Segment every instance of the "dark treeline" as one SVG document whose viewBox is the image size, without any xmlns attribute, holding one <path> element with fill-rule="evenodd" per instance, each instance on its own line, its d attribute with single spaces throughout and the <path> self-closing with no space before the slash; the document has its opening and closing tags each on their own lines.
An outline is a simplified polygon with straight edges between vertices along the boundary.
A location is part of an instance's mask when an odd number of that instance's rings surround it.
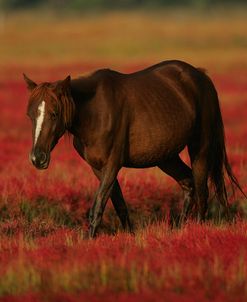
<svg viewBox="0 0 247 302">
<path fill-rule="evenodd" d="M 10 9 L 10 10 L 27 8 L 42 7 L 51 7 L 58 9 L 79 9 L 83 10 L 98 9 L 120 9 L 143 8 L 152 8 L 184 6 L 192 7 L 208 7 L 228 5 L 245 4 L 247 0 L 69 0 L 71 1 L 65 0 L 0 0 L 0 7 L 4 9 Z"/>
</svg>

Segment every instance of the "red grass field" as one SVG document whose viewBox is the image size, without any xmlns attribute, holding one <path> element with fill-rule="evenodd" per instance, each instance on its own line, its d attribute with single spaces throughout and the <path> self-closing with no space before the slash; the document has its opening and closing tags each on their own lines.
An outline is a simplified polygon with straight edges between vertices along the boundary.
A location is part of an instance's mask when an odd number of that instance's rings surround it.
<svg viewBox="0 0 247 302">
<path fill-rule="evenodd" d="M 85 239 L 87 228 L 87 214 L 98 184 L 88 165 L 79 158 L 72 146 L 70 138 L 63 138 L 53 152 L 49 169 L 45 171 L 38 171 L 28 162 L 28 156 L 31 146 L 31 124 L 25 114 L 28 95 L 21 73 L 24 68 L 18 65 L 5 66 L 5 73 L 0 76 L 0 104 L 1 108 L 0 149 L 0 301 L 171 301 L 247 301 L 247 214 L 246 199 L 238 192 L 233 197 L 229 186 L 229 192 L 232 212 L 235 218 L 231 224 L 211 217 L 218 214 L 215 208 L 216 200 L 211 198 L 209 220 L 202 225 L 191 221 L 180 229 L 171 228 L 171 213 L 180 208 L 182 197 L 180 189 L 175 182 L 157 169 L 136 170 L 124 169 L 118 175 L 136 232 L 135 236 L 123 233 L 111 204 L 108 202 L 99 236 L 94 240 Z M 215 83 L 220 96 L 223 118 L 225 126 L 228 155 L 234 172 L 246 193 L 247 191 L 247 69 L 239 65 L 232 72 L 210 69 L 209 73 Z M 65 77 L 68 71 L 74 75 L 94 68 L 94 64 L 70 64 L 65 67 L 44 67 L 40 69 L 39 79 L 54 80 Z M 123 65 L 123 71 L 132 71 L 147 65 L 137 63 Z M 29 74 L 38 73 L 29 66 Z"/>
<path fill-rule="evenodd" d="M 119 232 L 119 224 L 111 205 L 107 208 L 100 236 L 95 240 L 83 240 L 87 226 L 87 212 L 92 201 L 97 182 L 86 163 L 81 160 L 72 147 L 69 139 L 62 140 L 53 153 L 51 165 L 48 170 L 40 172 L 35 170 L 28 161 L 28 154 L 31 144 L 30 124 L 25 115 L 27 92 L 23 81 L 1 81 L 1 122 L 0 143 L 1 153 L 0 180 L 1 196 L 0 219 L 0 255 L 1 267 L 0 296 L 2 301 L 41 301 L 46 298 L 55 301 L 79 301 L 83 298 L 87 301 L 115 301 L 117 295 L 120 301 L 128 300 L 157 301 L 164 299 L 168 301 L 219 301 L 245 301 L 247 294 L 247 223 L 239 217 L 235 223 L 215 225 L 211 221 L 202 225 L 191 222 L 181 229 L 172 230 L 168 224 L 169 208 L 181 199 L 181 193 L 175 182 L 155 169 L 145 170 L 123 170 L 119 177 L 136 229 L 136 237 Z M 213 76 L 220 93 L 239 101 L 225 102 L 222 108 L 226 131 L 229 157 L 234 171 L 246 192 L 247 134 L 246 116 L 247 112 L 247 82 L 231 75 Z M 232 201 L 240 210 L 242 217 L 246 214 L 245 200 L 238 194 Z M 54 80 L 62 75 L 58 72 L 53 74 Z"/>
</svg>

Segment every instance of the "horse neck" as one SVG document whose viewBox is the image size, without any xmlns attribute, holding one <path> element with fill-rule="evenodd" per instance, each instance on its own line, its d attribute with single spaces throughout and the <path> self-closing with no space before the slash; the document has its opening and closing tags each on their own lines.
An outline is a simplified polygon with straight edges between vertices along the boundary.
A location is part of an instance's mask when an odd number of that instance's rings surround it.
<svg viewBox="0 0 247 302">
<path fill-rule="evenodd" d="M 75 113 L 73 125 L 71 131 L 72 133 L 77 131 L 77 127 L 86 119 L 84 118 L 88 116 L 90 108 L 90 102 L 93 97 L 94 97 L 96 90 L 98 82 L 98 80 L 91 76 L 87 76 L 89 77 L 82 77 L 71 81 L 71 95 L 75 105 Z"/>
</svg>

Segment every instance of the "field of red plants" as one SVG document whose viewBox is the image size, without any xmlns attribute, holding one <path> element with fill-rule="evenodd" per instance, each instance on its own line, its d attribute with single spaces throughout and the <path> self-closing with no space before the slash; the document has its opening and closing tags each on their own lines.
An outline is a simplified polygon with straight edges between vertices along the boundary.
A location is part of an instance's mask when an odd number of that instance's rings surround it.
<svg viewBox="0 0 247 302">
<path fill-rule="evenodd" d="M 69 137 L 62 138 L 52 154 L 49 170 L 36 171 L 27 158 L 31 147 L 31 123 L 25 114 L 28 95 L 22 76 L 23 70 L 34 80 L 41 81 L 63 79 L 69 72 L 73 76 L 95 68 L 110 66 L 99 62 L 111 61 L 97 54 L 97 46 L 102 35 L 114 42 L 110 52 L 108 47 L 98 49 L 100 53 L 113 55 L 124 45 L 125 62 L 113 57 L 114 65 L 125 72 L 131 72 L 157 62 L 165 45 L 168 53 L 206 67 L 219 93 L 226 135 L 227 151 L 232 168 L 244 191 L 247 192 L 247 83 L 246 54 L 243 50 L 244 41 L 243 20 L 234 23 L 223 22 L 230 31 L 223 31 L 215 24 L 193 26 L 190 44 L 185 38 L 187 27 L 179 21 L 176 28 L 170 21 L 156 21 L 155 17 L 146 28 L 146 36 L 140 34 L 135 15 L 128 19 L 130 38 L 141 43 L 143 57 L 138 61 L 127 46 L 132 45 L 125 31 L 127 24 L 124 18 L 119 20 L 115 17 L 104 19 L 105 28 L 98 30 L 95 24 L 94 34 L 88 44 L 77 44 L 69 58 L 62 37 L 57 34 L 61 28 L 60 24 L 43 32 L 44 23 L 34 24 L 36 32 L 17 18 L 6 26 L 5 42 L 0 55 L 5 61 L 0 64 L 2 71 L 0 75 L 0 276 L 0 301 L 70 301 L 174 301 L 178 302 L 200 301 L 247 301 L 247 200 L 238 192 L 232 195 L 231 186 L 227 186 L 231 207 L 232 223 L 222 221 L 217 209 L 217 202 L 212 194 L 210 198 L 210 208 L 207 221 L 202 225 L 190 220 L 181 228 L 175 228 L 173 222 L 181 206 L 182 192 L 174 181 L 157 169 L 121 169 L 119 179 L 135 230 L 135 235 L 124 234 L 109 200 L 98 236 L 95 240 L 87 240 L 88 214 L 98 183 L 90 168 L 77 154 Z M 81 32 L 74 32 L 75 24 L 64 26 L 62 33 L 76 42 L 76 35 L 84 35 L 84 26 L 80 27 Z M 55 61 L 42 43 L 43 34 L 50 39 L 49 49 L 57 53 L 57 49 L 62 49 Z M 92 62 L 98 56 L 95 64 L 79 60 L 79 53 L 82 49 Z M 150 45 L 155 45 L 158 55 L 154 59 L 149 54 L 148 41 L 152 38 Z M 204 37 L 213 38 L 206 50 L 202 42 L 209 43 L 207 39 L 201 40 L 201 29 L 204 29 Z M 124 32 L 121 38 L 114 30 L 119 23 Z M 172 24 L 167 31 L 162 32 L 162 23 Z M 32 50 L 27 47 L 32 40 L 37 42 Z M 170 44 L 163 40 L 163 35 L 169 35 Z M 220 35 L 224 43 L 214 43 Z M 171 38 L 176 35 L 181 45 Z M 90 29 L 93 25 L 93 20 L 89 19 Z M 39 54 L 42 59 L 38 68 Z M 197 48 L 197 57 L 192 56 Z M 163 60 L 170 56 L 164 53 Z M 15 65 L 12 60 L 13 55 L 16 60 Z M 164 44 L 154 43 L 162 40 Z M 188 160 L 184 152 L 183 159 Z"/>
</svg>

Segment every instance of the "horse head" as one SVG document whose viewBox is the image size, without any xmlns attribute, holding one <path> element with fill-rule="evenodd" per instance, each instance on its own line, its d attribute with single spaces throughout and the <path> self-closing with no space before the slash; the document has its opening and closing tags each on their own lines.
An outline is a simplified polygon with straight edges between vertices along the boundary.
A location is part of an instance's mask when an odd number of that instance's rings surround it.
<svg viewBox="0 0 247 302">
<path fill-rule="evenodd" d="M 50 160 L 50 153 L 56 145 L 58 141 L 63 135 L 71 126 L 74 113 L 74 104 L 70 92 L 70 83 L 71 79 L 70 76 L 61 81 L 51 82 L 46 82 L 39 84 L 37 84 L 30 79 L 24 74 L 24 77 L 27 87 L 30 92 L 30 96 L 27 108 L 27 114 L 31 120 L 32 124 L 32 136 L 33 140 L 32 149 L 30 155 L 30 159 L 34 166 L 39 169 L 45 169 L 48 167 Z"/>
</svg>

